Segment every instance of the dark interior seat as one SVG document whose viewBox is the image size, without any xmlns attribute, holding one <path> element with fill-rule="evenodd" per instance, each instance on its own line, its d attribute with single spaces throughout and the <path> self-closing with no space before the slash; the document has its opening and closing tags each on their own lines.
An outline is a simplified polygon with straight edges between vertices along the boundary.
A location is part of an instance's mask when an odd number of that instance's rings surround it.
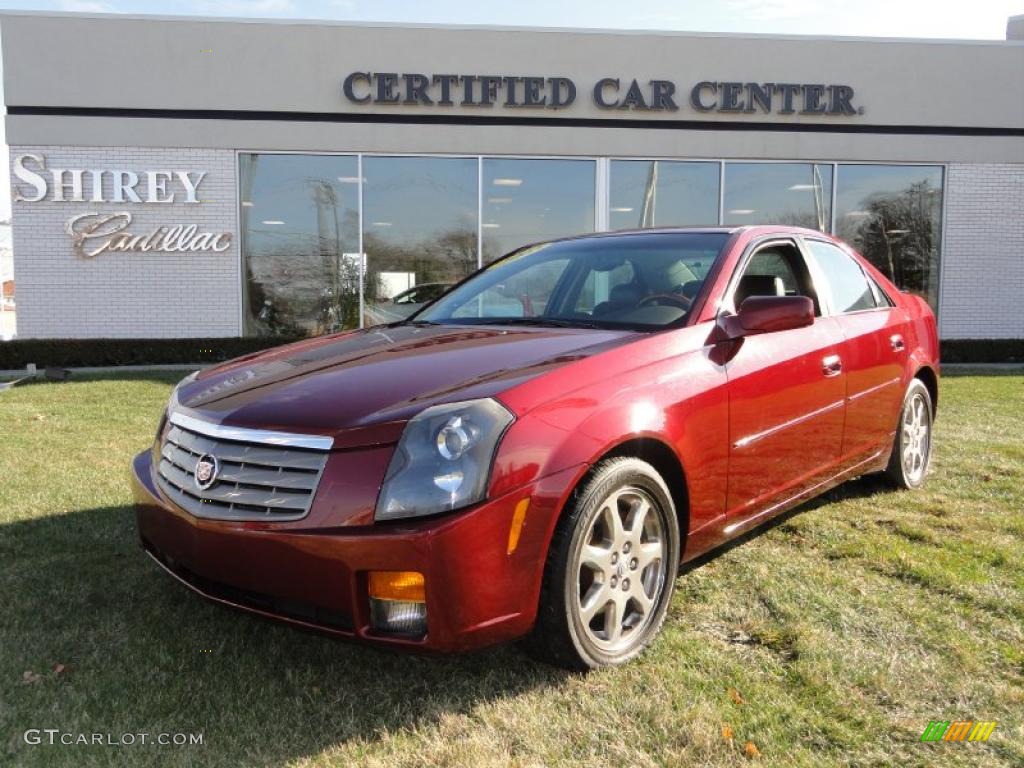
<svg viewBox="0 0 1024 768">
<path fill-rule="evenodd" d="M 683 296 L 691 300 L 695 297 L 703 284 L 703 280 L 691 280 L 682 285 L 678 292 Z"/>
<path fill-rule="evenodd" d="M 785 285 L 780 277 L 769 275 L 763 275 L 745 274 L 740 280 L 735 292 L 734 299 L 735 307 L 738 309 L 744 300 L 752 296 L 785 296 Z"/>
<path fill-rule="evenodd" d="M 611 287 L 608 300 L 600 303 L 595 306 L 592 312 L 593 316 L 605 315 L 612 312 L 628 310 L 636 306 L 643 295 L 641 289 L 633 283 L 625 283 Z"/>
</svg>

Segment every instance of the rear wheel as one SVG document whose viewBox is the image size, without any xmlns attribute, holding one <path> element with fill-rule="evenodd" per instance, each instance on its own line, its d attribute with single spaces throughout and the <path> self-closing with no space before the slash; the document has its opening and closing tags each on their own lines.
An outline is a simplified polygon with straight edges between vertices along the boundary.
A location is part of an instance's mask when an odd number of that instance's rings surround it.
<svg viewBox="0 0 1024 768">
<path fill-rule="evenodd" d="M 541 660 L 579 670 L 621 664 L 639 654 L 660 631 L 672 595 L 679 557 L 679 529 L 672 498 L 661 476 L 648 463 L 632 458 L 615 458 L 600 464 L 559 523 L 549 553 L 536 626 L 525 642 L 527 649 Z"/>
<path fill-rule="evenodd" d="M 919 380 L 915 378 L 908 387 L 900 414 L 891 455 L 886 471 L 888 478 L 898 487 L 908 489 L 917 489 L 923 485 L 930 462 L 932 442 L 933 406 L 928 388 Z"/>
</svg>

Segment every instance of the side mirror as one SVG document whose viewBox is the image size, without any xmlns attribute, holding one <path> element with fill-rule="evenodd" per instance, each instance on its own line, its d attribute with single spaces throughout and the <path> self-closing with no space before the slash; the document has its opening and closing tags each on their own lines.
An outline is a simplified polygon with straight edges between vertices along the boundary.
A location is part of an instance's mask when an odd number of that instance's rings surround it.
<svg viewBox="0 0 1024 768">
<path fill-rule="evenodd" d="M 814 305 L 810 298 L 802 296 L 752 296 L 743 301 L 736 315 L 725 317 L 725 330 L 730 338 L 737 338 L 748 335 L 776 332 L 810 326 L 814 321 Z"/>
</svg>

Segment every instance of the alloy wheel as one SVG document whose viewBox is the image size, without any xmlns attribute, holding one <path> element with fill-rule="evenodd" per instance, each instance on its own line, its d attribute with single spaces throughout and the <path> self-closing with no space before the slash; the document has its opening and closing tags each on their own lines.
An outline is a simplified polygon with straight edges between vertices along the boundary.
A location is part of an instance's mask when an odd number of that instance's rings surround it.
<svg viewBox="0 0 1024 768">
<path fill-rule="evenodd" d="M 574 611 L 585 634 L 596 647 L 607 653 L 617 653 L 629 648 L 643 636 L 646 628 L 654 619 L 666 578 L 667 566 L 666 550 L 667 544 L 663 512 L 646 492 L 636 487 L 622 487 L 611 492 L 601 503 L 592 517 L 575 565 L 576 585 Z"/>
<path fill-rule="evenodd" d="M 905 407 L 901 422 L 902 436 L 902 466 L 907 479 L 913 484 L 919 483 L 927 470 L 930 448 L 930 436 L 931 430 L 929 406 L 923 394 L 919 392 L 914 394 Z"/>
</svg>

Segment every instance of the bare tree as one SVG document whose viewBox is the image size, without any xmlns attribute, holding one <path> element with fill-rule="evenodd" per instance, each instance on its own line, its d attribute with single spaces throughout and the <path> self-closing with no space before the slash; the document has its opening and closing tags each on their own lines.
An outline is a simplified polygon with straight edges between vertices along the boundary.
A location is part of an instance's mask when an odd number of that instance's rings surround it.
<svg viewBox="0 0 1024 768">
<path fill-rule="evenodd" d="M 932 283 L 938 244 L 938 219 L 939 192 L 927 181 L 919 181 L 896 193 L 871 195 L 863 208 L 867 214 L 841 228 L 839 234 L 853 244 L 877 267 L 902 289 L 910 290 L 928 297 Z"/>
</svg>

